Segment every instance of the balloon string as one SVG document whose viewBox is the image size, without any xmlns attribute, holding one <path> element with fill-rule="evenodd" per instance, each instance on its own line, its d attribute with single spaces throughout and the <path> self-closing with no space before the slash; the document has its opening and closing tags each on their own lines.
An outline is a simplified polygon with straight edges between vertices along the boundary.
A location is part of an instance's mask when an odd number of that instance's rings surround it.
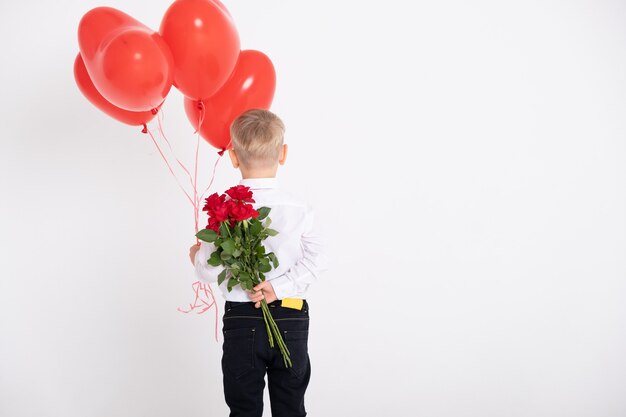
<svg viewBox="0 0 626 417">
<path fill-rule="evenodd" d="M 147 133 L 148 133 L 160 154 L 167 166 L 170 172 L 174 177 L 175 178 L 177 183 L 181 189 L 187 197 L 191 204 L 195 207 L 196 205 L 189 194 L 187 192 L 182 186 L 180 182 L 175 174 L 166 158 L 160 148 L 151 131 L 144 124 L 144 128 Z"/>
<path fill-rule="evenodd" d="M 172 155 L 173 155 L 176 160 L 181 168 L 184 170 L 188 177 L 190 182 L 191 186 L 194 187 L 194 183 L 190 173 L 188 169 L 185 166 L 179 159 L 175 154 L 170 142 L 164 133 L 162 126 L 161 120 L 159 116 L 161 112 L 160 111 L 157 115 L 158 127 L 161 137 L 164 139 L 168 146 Z"/>
<path fill-rule="evenodd" d="M 217 159 L 214 165 L 213 170 L 212 176 L 208 186 L 207 187 L 203 192 L 199 199 L 201 202 L 201 200 L 206 192 L 209 190 L 212 184 L 215 177 L 215 174 L 216 168 L 218 164 L 222 157 L 220 154 Z"/>
<path fill-rule="evenodd" d="M 208 310 L 213 306 L 215 306 L 215 333 L 214 331 L 216 342 L 218 339 L 218 328 L 217 324 L 218 320 L 218 305 L 212 290 L 210 284 L 206 284 L 196 280 L 192 285 L 195 297 L 193 304 L 189 304 L 189 310 L 184 310 L 179 307 L 176 309 L 180 312 L 187 314 L 198 308 L 203 308 L 196 314 L 202 314 Z M 207 299 L 212 301 L 208 302 L 201 298 L 203 294 Z"/>
<path fill-rule="evenodd" d="M 194 190 L 194 198 L 192 199 L 182 186 L 179 181 L 167 159 L 163 153 L 154 136 L 145 123 L 142 132 L 148 133 L 172 175 L 176 178 L 177 183 L 194 207 L 195 229 L 197 235 L 199 227 L 199 208 L 200 200 L 197 196 L 197 175 L 199 151 L 199 140 L 200 136 L 198 132 L 198 140 L 196 148 L 195 163 L 195 173 L 193 181 L 190 173 L 182 163 L 175 155 L 170 143 L 163 131 L 160 119 L 157 116 L 158 125 L 161 135 L 168 145 L 170 150 L 180 165 L 186 171 Z M 205 284 L 199 281 L 195 281 L 192 285 L 195 295 L 194 301 L 189 310 L 182 310 L 179 306 L 177 310 L 184 313 L 188 313 L 199 308 L 203 308 L 196 313 L 201 314 L 207 311 L 213 306 L 215 306 L 215 322 L 214 333 L 216 341 L 218 340 L 218 321 L 219 313 L 216 299 L 210 284 Z M 221 158 L 218 158 L 214 166 L 212 175 L 208 189 L 214 181 L 217 164 Z M 196 238 L 198 246 L 200 241 Z"/>
<path fill-rule="evenodd" d="M 215 296 L 210 285 L 196 280 L 192 285 L 195 296 L 194 302 L 189 305 L 189 310 L 183 310 L 178 308 L 179 312 L 188 313 L 196 309 L 201 308 L 196 314 L 201 314 L 207 311 L 213 306 L 215 306 L 215 339 L 218 340 L 218 315 L 219 311 Z M 204 106 L 200 101 L 198 105 L 199 115 L 199 123 L 196 131 L 197 135 L 196 151 L 194 169 L 194 178 L 192 182 L 194 191 L 194 209 L 195 231 L 197 235 L 199 229 L 199 210 L 203 193 L 199 198 L 197 192 L 197 181 L 200 135 L 200 130 L 204 117 Z M 215 173 L 218 162 L 222 158 L 218 158 L 214 165 L 210 182 L 207 191 L 211 186 L 215 178 Z M 200 245 L 200 240 L 196 237 L 196 245 Z M 207 300 L 203 299 L 205 296 Z"/>
<path fill-rule="evenodd" d="M 188 177 L 194 193 L 192 204 L 194 210 L 195 232 L 196 233 L 199 231 L 198 226 L 199 206 L 200 202 L 197 196 L 197 171 L 199 150 L 199 146 L 196 147 L 195 170 L 196 170 L 194 179 L 191 174 L 184 164 L 180 160 L 175 154 L 170 142 L 164 132 L 162 126 L 161 120 L 159 116 L 160 111 L 157 115 L 157 119 L 159 131 L 161 136 L 165 141 L 169 148 L 171 153 L 178 163 L 180 167 L 184 170 Z M 199 240 L 195 239 L 197 240 L 196 244 L 199 244 Z"/>
<path fill-rule="evenodd" d="M 199 113 L 198 117 L 199 123 L 195 133 L 197 133 L 197 139 L 195 159 L 193 189 L 194 187 L 194 199 L 196 203 L 194 206 L 195 230 L 197 235 L 199 228 L 199 207 L 201 203 L 201 197 L 199 198 L 197 194 L 197 182 L 198 160 L 199 150 L 200 136 L 200 129 L 204 120 L 205 113 L 205 109 L 203 101 L 198 101 L 197 106 Z M 209 186 L 211 185 L 215 176 L 215 170 L 214 168 L 212 177 Z M 196 244 L 199 245 L 200 243 L 196 237 Z"/>
<path fill-rule="evenodd" d="M 193 179 L 190 172 L 175 154 L 170 142 L 164 132 L 162 126 L 158 113 L 157 114 L 157 118 L 159 131 L 162 137 L 166 142 L 172 154 L 178 163 L 180 167 L 184 170 L 188 177 L 193 190 L 194 195 L 192 204 L 194 212 L 195 232 L 197 234 L 199 227 L 199 207 L 200 201 L 197 196 L 197 171 L 198 165 L 199 145 L 199 140 L 198 143 L 196 148 L 195 163 L 195 174 Z M 196 244 L 199 245 L 199 241 L 196 237 Z M 199 134 L 198 136 L 198 141 L 199 139 Z"/>
<path fill-rule="evenodd" d="M 199 228 L 199 211 L 200 201 L 198 197 L 197 188 L 198 159 L 199 154 L 200 132 L 200 124 L 197 131 L 197 139 L 195 156 L 194 171 L 194 178 L 193 182 L 194 188 L 194 198 L 195 204 L 194 209 L 195 227 L 195 231 L 197 235 Z M 200 244 L 198 238 L 196 238 L 196 244 L 198 245 Z M 202 107 L 202 113 L 204 108 Z"/>
</svg>

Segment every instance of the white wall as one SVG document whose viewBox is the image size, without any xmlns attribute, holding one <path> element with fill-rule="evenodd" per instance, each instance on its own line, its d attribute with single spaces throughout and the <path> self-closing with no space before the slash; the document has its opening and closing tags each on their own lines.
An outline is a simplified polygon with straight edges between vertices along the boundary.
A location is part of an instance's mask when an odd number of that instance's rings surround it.
<svg viewBox="0 0 626 417">
<path fill-rule="evenodd" d="M 626 71 L 626 4 L 618 1 L 403 1 L 225 1 L 238 25 L 243 47 L 265 51 L 277 67 L 278 85 L 273 109 L 285 120 L 291 156 L 279 173 L 281 184 L 311 201 L 318 209 L 334 255 L 334 264 L 310 295 L 312 381 L 305 401 L 310 416 L 617 417 L 626 415 L 626 219 Z M 0 264 L 0 416 L 106 417 L 227 415 L 221 384 L 221 340 L 213 340 L 214 313 L 189 317 L 175 310 L 190 300 L 193 275 L 186 251 L 195 242 L 192 210 L 147 136 L 102 114 L 86 101 L 75 86 L 71 68 L 77 50 L 76 29 L 81 15 L 100 4 L 117 7 L 156 29 L 169 1 L 75 1 L 1 2 L 0 10 L 1 142 L 0 162 L 2 253 Z M 166 130 L 181 158 L 191 163 L 196 139 L 185 117 L 180 94 L 173 90 L 164 108 Z M 239 180 L 238 173 L 223 159 L 213 190 L 222 190 Z M 202 142 L 201 173 L 205 186 L 216 157 L 214 150 Z"/>
</svg>

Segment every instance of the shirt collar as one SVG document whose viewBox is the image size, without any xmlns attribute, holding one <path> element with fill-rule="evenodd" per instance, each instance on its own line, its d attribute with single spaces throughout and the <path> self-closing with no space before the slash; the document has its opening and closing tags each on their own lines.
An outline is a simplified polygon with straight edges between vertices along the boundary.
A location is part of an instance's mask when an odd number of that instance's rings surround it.
<svg viewBox="0 0 626 417">
<path fill-rule="evenodd" d="M 240 180 L 239 184 L 246 186 L 251 188 L 249 189 L 265 189 L 278 188 L 279 184 L 276 177 L 263 177 L 261 178 L 246 178 Z"/>
</svg>

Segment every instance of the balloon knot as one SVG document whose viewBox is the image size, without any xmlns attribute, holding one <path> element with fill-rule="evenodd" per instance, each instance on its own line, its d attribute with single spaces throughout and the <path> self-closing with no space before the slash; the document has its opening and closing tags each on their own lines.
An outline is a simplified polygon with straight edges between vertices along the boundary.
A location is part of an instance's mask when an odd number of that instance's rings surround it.
<svg viewBox="0 0 626 417">
<path fill-rule="evenodd" d="M 197 103 L 197 109 L 199 110 L 203 110 L 204 106 L 203 102 L 200 99 Z"/>
<path fill-rule="evenodd" d="M 158 109 L 157 108 L 153 108 L 152 110 L 151 108 L 151 112 L 154 116 L 155 115 L 158 113 Z"/>
<path fill-rule="evenodd" d="M 226 150 L 227 149 L 223 149 L 217 152 L 219 156 L 223 156 L 223 155 Z"/>
<path fill-rule="evenodd" d="M 144 122 L 143 127 L 143 128 L 141 132 L 145 134 L 149 133 L 148 132 L 147 126 Z"/>
</svg>

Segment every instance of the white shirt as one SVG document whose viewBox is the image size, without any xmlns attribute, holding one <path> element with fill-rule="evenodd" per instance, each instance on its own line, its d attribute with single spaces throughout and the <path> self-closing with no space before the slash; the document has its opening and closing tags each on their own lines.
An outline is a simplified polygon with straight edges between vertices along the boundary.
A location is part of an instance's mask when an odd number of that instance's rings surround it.
<svg viewBox="0 0 626 417">
<path fill-rule="evenodd" d="M 255 201 L 252 205 L 256 209 L 266 206 L 272 208 L 268 216 L 272 220 L 270 228 L 280 232 L 275 236 L 269 236 L 262 243 L 266 249 L 266 253 L 273 252 L 278 258 L 279 266 L 264 274 L 266 281 L 270 281 L 278 299 L 289 298 L 306 298 L 309 285 L 317 280 L 322 272 L 328 269 L 328 258 L 325 251 L 326 247 L 317 225 L 312 207 L 302 200 L 280 189 L 277 178 L 273 177 L 242 179 L 239 184 L 250 187 Z M 201 246 L 195 257 L 195 269 L 198 280 L 206 283 L 217 282 L 217 276 L 225 268 L 221 265 L 214 267 L 206 262 L 216 248 L 213 243 L 200 241 Z M 227 287 L 228 281 L 226 278 L 219 287 L 226 301 L 251 301 L 248 293 L 237 284 L 229 293 Z"/>
</svg>

